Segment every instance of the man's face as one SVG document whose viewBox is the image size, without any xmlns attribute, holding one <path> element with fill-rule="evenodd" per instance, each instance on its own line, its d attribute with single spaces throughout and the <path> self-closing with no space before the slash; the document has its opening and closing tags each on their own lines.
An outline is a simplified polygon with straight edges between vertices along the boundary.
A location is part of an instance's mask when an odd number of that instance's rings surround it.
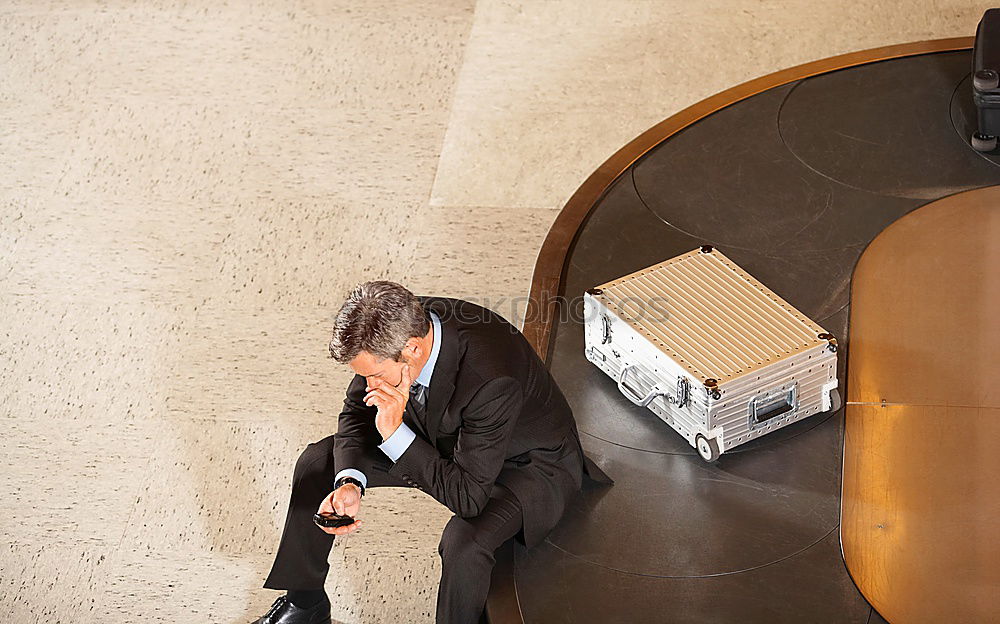
<svg viewBox="0 0 1000 624">
<path fill-rule="evenodd" d="M 349 364 L 356 374 L 364 376 L 371 387 L 372 379 L 380 379 L 394 386 L 398 386 L 402 379 L 402 367 L 410 362 L 408 348 L 404 348 L 402 355 L 403 361 L 396 361 L 391 358 L 387 358 L 380 360 L 366 351 L 361 351 Z"/>
</svg>

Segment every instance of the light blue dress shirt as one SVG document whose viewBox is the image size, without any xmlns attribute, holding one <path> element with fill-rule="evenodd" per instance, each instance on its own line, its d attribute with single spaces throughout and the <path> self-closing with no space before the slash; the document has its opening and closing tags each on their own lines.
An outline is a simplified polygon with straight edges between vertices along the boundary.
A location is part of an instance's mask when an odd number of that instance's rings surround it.
<svg viewBox="0 0 1000 624">
<path fill-rule="evenodd" d="M 424 385 L 424 400 L 427 401 L 429 397 L 429 386 L 441 346 L 441 330 L 440 320 L 435 312 L 429 311 L 433 328 L 432 345 L 431 352 L 428 359 L 414 383 Z M 394 462 L 405 452 L 416 436 L 410 427 L 405 423 L 401 423 L 395 432 L 378 447 L 384 453 Z M 343 476 L 349 476 L 357 479 L 367 488 L 367 478 L 361 471 L 354 468 L 345 468 L 337 473 L 335 481 Z"/>
</svg>

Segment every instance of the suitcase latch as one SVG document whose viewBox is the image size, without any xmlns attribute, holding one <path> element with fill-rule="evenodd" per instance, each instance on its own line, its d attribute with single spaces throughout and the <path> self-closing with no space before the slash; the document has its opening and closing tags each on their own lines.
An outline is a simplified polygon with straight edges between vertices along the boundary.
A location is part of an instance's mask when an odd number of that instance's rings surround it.
<svg viewBox="0 0 1000 624">
<path fill-rule="evenodd" d="M 690 397 L 690 385 L 688 379 L 683 376 L 678 376 L 677 381 L 675 400 L 678 407 L 684 407 L 689 403 Z M 668 402 L 672 397 L 668 397 Z"/>
</svg>

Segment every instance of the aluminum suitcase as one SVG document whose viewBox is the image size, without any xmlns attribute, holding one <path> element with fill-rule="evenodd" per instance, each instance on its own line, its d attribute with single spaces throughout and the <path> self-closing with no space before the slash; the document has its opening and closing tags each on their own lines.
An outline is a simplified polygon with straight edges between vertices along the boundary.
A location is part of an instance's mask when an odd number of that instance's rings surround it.
<svg viewBox="0 0 1000 624">
<path fill-rule="evenodd" d="M 640 407 L 647 407 L 686 439 L 705 461 L 715 461 L 720 454 L 814 414 L 839 409 L 841 403 L 837 387 L 837 340 L 713 247 L 708 245 L 588 290 L 584 295 L 585 356 L 616 381 L 621 394 Z"/>
</svg>

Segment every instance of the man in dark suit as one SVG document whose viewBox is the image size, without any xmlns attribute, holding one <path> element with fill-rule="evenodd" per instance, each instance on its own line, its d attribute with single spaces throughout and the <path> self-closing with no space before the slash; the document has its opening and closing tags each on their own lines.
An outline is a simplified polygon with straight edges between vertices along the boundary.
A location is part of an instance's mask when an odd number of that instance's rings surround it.
<svg viewBox="0 0 1000 624">
<path fill-rule="evenodd" d="M 418 487 L 454 512 L 438 544 L 443 567 L 437 598 L 437 623 L 472 624 L 480 620 L 489 587 L 496 548 L 515 535 L 528 547 L 538 544 L 559 520 L 587 470 L 575 422 L 569 405 L 545 366 L 522 334 L 499 315 L 469 302 L 443 297 L 417 297 L 397 283 L 373 280 L 353 290 L 337 315 L 330 356 L 350 366 L 356 374 L 348 387 L 336 434 L 308 445 L 296 463 L 287 518 L 276 557 L 264 588 L 287 589 L 258 624 L 324 624 L 330 620 L 330 603 L 323 589 L 334 536 L 354 532 L 362 521 L 340 528 L 319 528 L 311 518 L 316 511 L 357 517 L 365 490 L 372 487 Z"/>
</svg>

